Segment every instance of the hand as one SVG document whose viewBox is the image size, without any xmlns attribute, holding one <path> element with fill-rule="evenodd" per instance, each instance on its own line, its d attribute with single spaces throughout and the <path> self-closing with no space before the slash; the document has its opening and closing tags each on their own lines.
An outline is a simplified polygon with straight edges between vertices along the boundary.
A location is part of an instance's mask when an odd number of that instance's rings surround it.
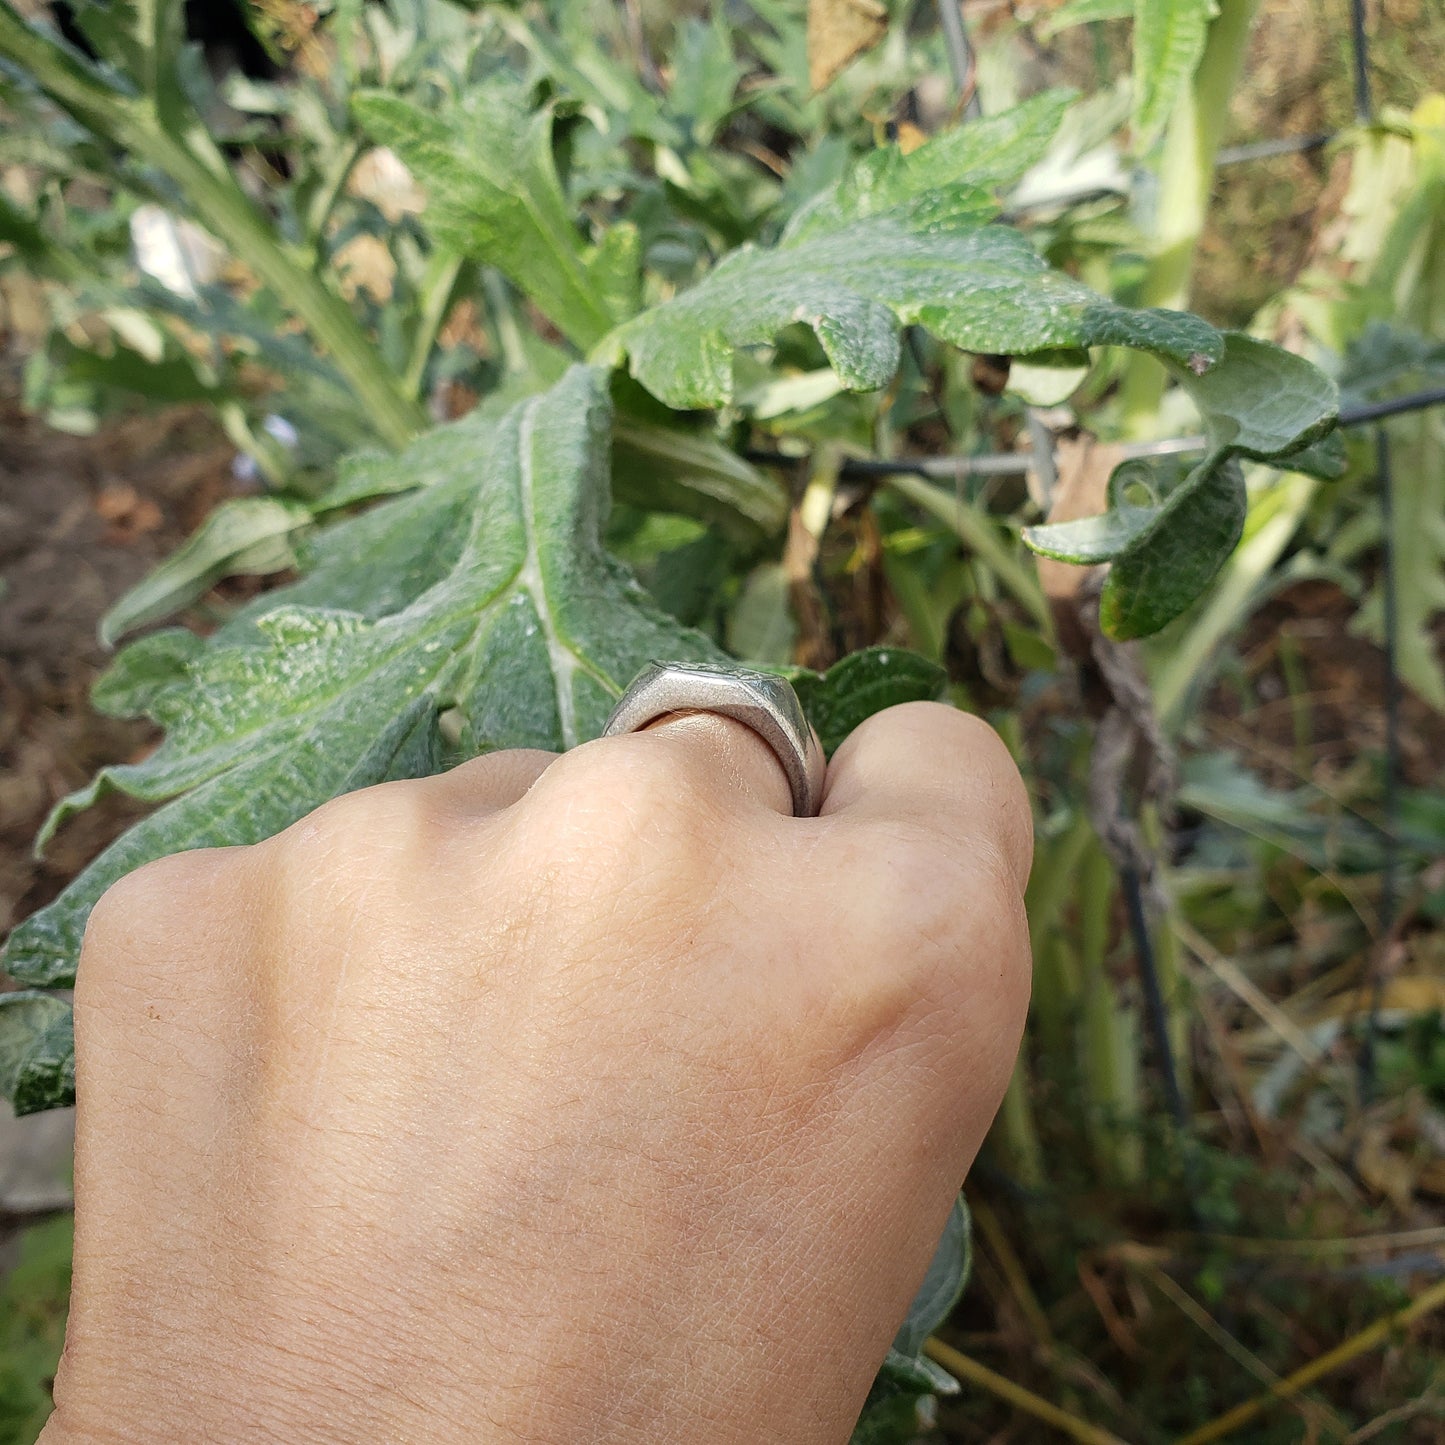
<svg viewBox="0 0 1445 1445">
<path fill-rule="evenodd" d="M 841 1445 L 928 1263 L 952 1200 L 1003 1094 L 1024 1022 L 1030 974 L 1022 895 L 1031 853 L 1029 808 L 1009 755 L 988 727 L 950 708 L 918 703 L 883 712 L 856 730 L 832 759 L 821 818 L 792 819 L 782 769 L 743 726 L 710 714 L 679 715 L 643 733 L 593 742 L 565 754 L 498 752 L 431 779 L 392 783 L 339 798 L 264 844 L 180 854 L 134 872 L 104 896 L 91 916 L 75 998 L 78 1085 L 75 1290 L 47 1445 L 75 1442 L 664 1442 Z"/>
</svg>

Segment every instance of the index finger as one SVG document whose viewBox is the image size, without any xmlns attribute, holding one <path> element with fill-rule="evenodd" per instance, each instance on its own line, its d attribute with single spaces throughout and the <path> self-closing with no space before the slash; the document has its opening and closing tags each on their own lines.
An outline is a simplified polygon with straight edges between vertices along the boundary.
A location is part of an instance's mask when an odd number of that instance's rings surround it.
<svg viewBox="0 0 1445 1445">
<path fill-rule="evenodd" d="M 907 821 L 935 832 L 952 846 L 978 844 L 997 848 L 1018 879 L 1020 890 L 1027 881 L 1033 854 L 1032 818 L 1027 793 L 1014 760 L 996 732 L 979 718 L 938 702 L 914 702 L 887 708 L 864 721 L 840 744 L 829 765 L 820 816 L 884 822 Z"/>
</svg>

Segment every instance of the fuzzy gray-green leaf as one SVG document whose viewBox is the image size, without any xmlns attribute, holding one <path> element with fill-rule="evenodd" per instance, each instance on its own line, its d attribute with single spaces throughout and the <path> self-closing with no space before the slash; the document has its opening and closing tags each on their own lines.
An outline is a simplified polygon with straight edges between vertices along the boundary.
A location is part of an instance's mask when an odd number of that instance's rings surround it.
<svg viewBox="0 0 1445 1445">
<path fill-rule="evenodd" d="M 908 649 L 873 647 L 847 655 L 822 674 L 801 668 L 779 669 L 788 676 L 827 754 L 831 754 L 847 735 L 865 719 L 884 708 L 906 702 L 938 700 L 944 692 L 948 677 L 939 665 Z"/>
<path fill-rule="evenodd" d="M 823 192 L 791 218 L 784 235 L 791 240 L 905 204 L 929 192 L 977 188 L 979 219 L 989 219 L 997 209 L 988 193 L 1015 181 L 1044 156 L 1073 97 L 1073 91 L 1049 90 L 997 115 L 962 124 L 945 131 L 908 153 L 894 144 L 866 155 L 839 184 Z"/>
<path fill-rule="evenodd" d="M 1172 621 L 1200 595 L 1238 543 L 1248 505 L 1236 457 L 1280 460 L 1282 465 L 1330 435 L 1338 420 L 1338 394 L 1334 384 L 1311 364 L 1267 342 L 1232 332 L 1226 337 L 1222 361 L 1201 373 L 1188 366 L 1172 368 L 1200 411 L 1210 448 L 1204 460 L 1156 506 L 1132 505 L 1127 498 L 1121 474 L 1137 475 L 1142 462 L 1125 462 L 1110 480 L 1111 511 L 1079 521 L 1025 529 L 1024 540 L 1036 552 L 1075 564 L 1113 563 L 1101 599 L 1101 623 L 1108 634 L 1120 639 L 1146 636 Z M 1319 466 L 1329 461 L 1321 448 Z"/>
<path fill-rule="evenodd" d="M 1241 333 L 1228 333 L 1222 363 L 1199 374 L 1189 367 L 1175 368 L 1177 377 L 1198 406 L 1211 442 L 1257 460 L 1272 460 L 1296 451 L 1331 431 L 1338 422 L 1339 399 L 1337 386 L 1310 362 L 1273 344 Z"/>
<path fill-rule="evenodd" d="M 1240 466 L 1231 457 L 1223 456 L 1202 463 L 1160 506 L 1151 524 L 1114 559 L 1100 599 L 1100 618 L 1104 633 L 1121 641 L 1150 635 L 1174 619 L 1199 597 L 1238 544 L 1247 512 L 1247 496 Z"/>
<path fill-rule="evenodd" d="M 199 529 L 180 547 L 128 591 L 107 611 L 100 624 L 100 639 L 107 647 L 129 632 L 170 615 L 189 604 L 221 578 L 236 575 L 265 575 L 294 565 L 293 536 L 312 522 L 312 509 L 300 503 L 272 497 L 251 497 L 232 500 L 216 508 Z"/>
<path fill-rule="evenodd" d="M 398 95 L 370 91 L 352 102 L 361 125 L 378 141 L 395 148 L 427 193 L 426 225 L 436 240 L 459 254 L 502 270 L 571 341 L 586 348 L 600 338 L 614 322 L 589 275 L 580 238 L 556 173 L 551 147 L 551 111 L 532 109 L 522 94 L 497 86 L 479 90 L 438 110 L 425 110 Z"/>
<path fill-rule="evenodd" d="M 466 419 L 451 429 L 452 447 L 422 441 L 393 461 L 402 472 L 440 458 L 450 470 L 429 485 L 320 534 L 311 551 L 312 572 L 295 585 L 262 598 L 199 650 L 170 633 L 142 641 L 137 665 L 121 654 L 109 696 L 138 704 L 168 729 L 164 743 L 143 762 L 108 768 L 68 808 L 113 788 L 164 805 L 112 845 L 50 906 L 14 929 L 5 956 L 8 969 L 24 982 L 54 986 L 70 982 L 88 909 L 108 884 L 151 858 L 190 848 L 252 842 L 273 834 L 337 794 L 391 778 L 427 774 L 441 766 L 437 714 L 454 709 L 467 751 L 526 746 L 561 750 L 598 733 L 622 688 L 648 658 L 719 660 L 715 645 L 658 612 L 633 578 L 600 548 L 600 528 L 606 515 L 609 408 L 603 374 L 577 366 L 554 388 L 514 407 L 498 421 Z"/>
<path fill-rule="evenodd" d="M 70 1005 L 60 998 L 32 990 L 0 995 L 0 1096 L 9 1098 L 17 1115 L 68 1105 L 74 1101 L 74 1055 Z"/>
<path fill-rule="evenodd" d="M 1068 522 L 1024 528 L 1022 534 L 1024 542 L 1037 553 L 1060 561 L 1083 566 L 1097 565 L 1111 561 L 1150 526 L 1157 514 L 1157 507 L 1113 507 L 1105 513 Z"/>
<path fill-rule="evenodd" d="M 734 252 L 692 289 L 621 326 L 598 351 L 610 361 L 628 355 L 633 374 L 656 396 L 678 409 L 721 406 L 732 397 L 732 357 L 738 348 L 768 344 L 787 326 L 803 322 L 814 330 L 839 378 L 852 390 L 876 389 L 890 381 L 898 362 L 899 328 L 916 322 L 963 350 L 1021 355 L 1060 348 L 1118 345 L 1149 350 L 1182 366 L 1212 364 L 1222 353 L 1222 337 L 1204 322 L 1182 313 L 1121 307 L 1047 266 L 1020 233 L 984 221 L 973 190 L 954 193 L 931 192 L 908 205 L 786 239 L 773 249 L 746 247 Z"/>
</svg>

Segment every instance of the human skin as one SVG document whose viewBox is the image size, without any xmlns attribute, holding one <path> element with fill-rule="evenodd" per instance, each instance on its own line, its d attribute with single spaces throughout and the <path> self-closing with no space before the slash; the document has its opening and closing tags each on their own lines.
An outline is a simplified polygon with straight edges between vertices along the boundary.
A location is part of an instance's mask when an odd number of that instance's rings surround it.
<svg viewBox="0 0 1445 1445">
<path fill-rule="evenodd" d="M 542 1445 L 701 1441 L 711 1445 L 844 1445 L 1007 1083 L 1025 1018 L 1030 974 L 1022 897 L 1031 855 L 1030 809 L 1008 751 L 982 722 L 934 703 L 883 711 L 857 729 L 832 758 L 821 817 L 793 819 L 778 762 L 750 730 L 711 714 L 679 715 L 640 734 L 594 741 L 565 754 L 499 752 L 435 778 L 387 784 L 339 798 L 261 845 L 184 853 L 140 869 L 107 892 L 90 918 L 75 997 L 77 1096 L 75 1269 L 69 1328 L 44 1445 L 114 1442 L 477 1442 Z"/>
</svg>

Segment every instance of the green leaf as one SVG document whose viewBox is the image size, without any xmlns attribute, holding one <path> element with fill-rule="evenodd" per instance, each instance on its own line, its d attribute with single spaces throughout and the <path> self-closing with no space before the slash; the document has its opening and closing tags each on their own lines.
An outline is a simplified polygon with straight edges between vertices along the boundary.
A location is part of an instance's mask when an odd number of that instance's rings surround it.
<svg viewBox="0 0 1445 1445">
<path fill-rule="evenodd" d="M 1158 515 L 1159 508 L 1125 504 L 1113 506 L 1105 513 L 1068 522 L 1024 529 L 1024 540 L 1036 553 L 1071 564 L 1089 566 L 1110 562 L 1147 531 Z"/>
<path fill-rule="evenodd" d="M 183 37 L 183 0 L 72 0 L 74 19 L 103 61 L 117 67 L 146 95 L 154 98 L 169 83 Z"/>
<path fill-rule="evenodd" d="M 641 304 L 642 259 L 641 254 L 641 233 L 634 223 L 619 220 L 610 224 L 587 261 L 588 281 L 614 322 L 626 321 L 637 312 Z"/>
<path fill-rule="evenodd" d="M 744 72 L 734 56 L 731 33 L 722 9 L 715 9 L 709 22 L 687 17 L 680 23 L 673 53 L 670 98 L 672 107 L 678 114 L 689 117 L 696 142 L 705 145 L 710 143 L 719 126 L 733 108 L 734 95 Z"/>
<path fill-rule="evenodd" d="M 1231 456 L 1208 461 L 1191 473 L 1155 513 L 1150 523 L 1114 559 L 1100 599 L 1100 622 L 1106 635 L 1123 640 L 1152 635 L 1186 609 L 1205 589 L 1234 550 L 1242 534 L 1248 503 L 1242 471 Z"/>
<path fill-rule="evenodd" d="M 780 534 L 787 520 L 787 498 L 780 486 L 710 434 L 619 417 L 614 427 L 613 465 L 614 493 L 619 500 L 650 509 L 670 511 L 697 517 L 729 537 L 747 544 Z"/>
<path fill-rule="evenodd" d="M 658 612 L 638 583 L 600 547 L 600 530 L 607 508 L 608 403 L 603 373 L 576 366 L 551 390 L 513 407 L 499 420 L 467 418 L 448 429 L 448 449 L 428 437 L 394 459 L 403 474 L 443 454 L 448 470 L 428 485 L 321 533 L 311 546 L 311 572 L 298 583 L 262 598 L 196 652 L 173 633 L 142 641 L 138 663 L 124 652 L 102 690 L 137 703 L 167 729 L 164 743 L 143 762 L 108 768 L 62 807 L 71 812 L 113 788 L 164 805 L 113 844 L 48 908 L 21 923 L 10 936 L 5 965 L 22 981 L 52 985 L 70 982 L 88 909 L 111 882 L 152 858 L 189 848 L 253 842 L 275 833 L 333 796 L 383 780 L 435 772 L 443 763 L 437 715 L 453 709 L 465 753 L 517 746 L 564 749 L 599 733 L 622 688 L 649 658 L 722 660 L 716 645 Z"/>
<path fill-rule="evenodd" d="M 541 72 L 568 101 L 581 104 L 603 133 L 675 148 L 683 138 L 672 118 L 663 114 L 660 99 L 646 88 L 636 63 L 625 63 L 605 41 L 594 13 L 586 6 L 552 6 L 549 25 L 524 19 L 520 7 L 492 6 L 489 11 L 496 24 L 512 41 L 527 52 Z"/>
<path fill-rule="evenodd" d="M 54 995 L 32 991 L 0 994 L 0 1094 L 9 1099 L 18 1115 L 74 1103 L 74 1054 L 70 1005 Z"/>
<path fill-rule="evenodd" d="M 870 1389 L 859 1419 L 850 1438 L 850 1445 L 911 1445 L 918 1439 L 924 1423 L 920 1416 L 920 1405 L 925 1405 L 931 1391 L 917 1383 L 911 1376 L 901 1376 L 891 1368 L 891 1361 L 884 1366 Z"/>
<path fill-rule="evenodd" d="M 754 545 L 781 532 L 787 517 L 787 498 L 778 484 L 708 433 L 621 415 L 613 425 L 612 480 L 614 496 L 621 502 L 698 518 L 733 540 Z M 474 445 L 469 435 L 454 428 L 438 428 L 416 440 L 412 454 L 418 461 L 411 471 L 400 472 L 391 453 L 362 453 L 342 461 L 337 481 L 314 503 L 317 511 L 335 510 L 377 497 L 411 491 L 449 476 L 456 467 L 466 465 Z M 474 421 L 499 416 L 506 410 L 489 398 L 472 415 Z"/>
<path fill-rule="evenodd" d="M 162 403 L 217 402 L 224 398 L 224 390 L 201 376 L 195 359 L 183 354 L 172 354 L 153 359 L 117 341 L 108 354 L 75 345 L 62 335 L 52 339 L 50 349 L 52 358 L 67 380 L 112 388 Z"/>
<path fill-rule="evenodd" d="M 189 604 L 225 576 L 264 575 L 292 567 L 296 560 L 292 542 L 297 533 L 312 523 L 312 510 L 303 504 L 270 497 L 233 499 L 214 510 L 199 529 L 181 546 L 115 603 L 100 621 L 100 639 L 107 647 L 130 631 L 166 617 Z"/>
<path fill-rule="evenodd" d="M 1088 23 L 1128 18 L 1134 14 L 1135 6 L 1134 0 L 1068 0 L 1070 1 L 1051 13 L 1041 22 L 1038 32 L 1041 39 L 1048 39 L 1068 28 Z"/>
<path fill-rule="evenodd" d="M 1183 87 L 1189 83 L 1204 52 L 1209 22 L 1216 10 L 1213 0 L 1135 0 L 1133 133 L 1135 149 L 1142 152 L 1152 145 L 1167 123 Z"/>
<path fill-rule="evenodd" d="M 1334 480 L 1343 476 L 1348 466 L 1348 457 L 1342 432 L 1335 430 L 1297 450 L 1283 454 L 1276 461 L 1281 470 L 1301 473 L 1324 480 Z"/>
<path fill-rule="evenodd" d="M 1075 93 L 1058 89 L 1044 92 L 999 115 L 969 122 L 939 134 L 908 154 L 896 145 L 882 148 L 864 157 L 841 182 L 816 196 L 791 219 L 785 233 L 792 239 L 903 205 L 932 191 L 969 187 L 985 193 L 1016 181 L 1046 154 Z M 996 207 L 986 196 L 977 197 L 980 219 L 990 219 Z"/>
<path fill-rule="evenodd" d="M 1199 409 L 1211 446 L 1228 448 L 1251 459 L 1270 461 L 1281 458 L 1324 436 L 1337 425 L 1339 404 L 1337 387 L 1312 364 L 1279 346 L 1239 333 L 1228 333 L 1223 363 L 1198 375 L 1190 368 L 1176 368 L 1176 375 Z"/>
<path fill-rule="evenodd" d="M 867 648 L 846 656 L 822 674 L 804 669 L 777 669 L 789 678 L 825 750 L 830 755 L 855 727 L 881 709 L 905 702 L 938 700 L 943 694 L 948 677 L 941 667 L 916 653 L 900 648 Z"/>
<path fill-rule="evenodd" d="M 57 250 L 35 219 L 13 202 L 4 190 L 0 188 L 0 241 L 9 245 L 30 264 L 43 264 L 52 251 Z"/>
<path fill-rule="evenodd" d="M 204 639 L 185 628 L 173 628 L 153 633 L 124 649 L 93 687 L 91 698 L 97 710 L 109 716 L 123 718 L 150 715 L 155 700 L 163 690 L 184 685 L 187 667 L 204 649 Z"/>
<path fill-rule="evenodd" d="M 1269 343 L 1233 332 L 1227 337 L 1223 361 L 1201 375 L 1188 367 L 1175 367 L 1177 376 L 1200 410 L 1208 446 L 1206 457 L 1163 500 L 1152 505 L 1136 505 L 1127 488 L 1148 471 L 1139 461 L 1123 463 L 1110 478 L 1111 510 L 1102 516 L 1024 530 L 1024 540 L 1034 551 L 1081 565 L 1113 562 L 1100 603 L 1102 626 L 1109 635 L 1121 639 L 1147 636 L 1180 614 L 1200 595 L 1238 544 L 1248 505 L 1237 457 L 1281 461 L 1282 466 L 1327 435 L 1338 421 L 1338 393 L 1332 382 L 1308 362 Z"/>
<path fill-rule="evenodd" d="M 1159 507 L 1153 496 L 1153 474 L 1143 461 L 1122 461 L 1108 477 L 1108 498 L 1110 509 L 1096 517 L 1081 517 L 1075 522 L 1057 522 L 1041 527 L 1024 527 L 1023 538 L 1034 551 L 1062 562 L 1073 562 L 1078 566 L 1096 566 L 1102 562 L 1110 562 L 1132 542 L 1148 530 L 1159 514 Z M 1146 477 L 1152 504 L 1144 506 L 1130 499 L 1129 485 Z"/>
<path fill-rule="evenodd" d="M 753 569 L 746 579 L 728 622 L 727 643 L 731 651 L 759 666 L 787 664 L 791 660 L 798 630 L 791 608 L 790 591 L 786 570 L 780 562 L 766 562 Z"/>
<path fill-rule="evenodd" d="M 970 1274 L 972 1257 L 971 1217 L 961 1194 L 954 1206 L 923 1282 L 895 1339 L 893 1349 L 908 1359 L 920 1356 L 925 1341 L 949 1316 L 962 1294 Z"/>
<path fill-rule="evenodd" d="M 598 358 L 616 362 L 627 355 L 633 375 L 656 396 L 677 409 L 721 406 L 732 398 L 734 350 L 768 343 L 787 326 L 801 322 L 813 329 L 840 380 L 853 390 L 877 389 L 890 381 L 898 363 L 900 326 L 917 323 L 964 350 L 1022 355 L 1059 348 L 1117 345 L 1149 350 L 1182 366 L 1211 364 L 1222 354 L 1222 337 L 1207 324 L 1185 313 L 1121 308 L 1046 265 L 1018 232 L 984 221 L 988 199 L 975 189 L 928 193 L 901 207 L 826 228 L 812 224 L 770 249 L 744 247 L 732 253 L 692 289 L 624 324 L 598 348 Z"/>
<path fill-rule="evenodd" d="M 589 277 L 582 243 L 556 173 L 551 141 L 552 111 L 533 109 L 521 92 L 494 85 L 427 111 L 400 96 L 383 92 L 362 92 L 352 103 L 358 121 L 375 140 L 396 150 L 428 194 L 425 225 L 439 245 L 504 272 L 573 343 L 586 349 L 604 336 L 615 321 Z"/>
</svg>

